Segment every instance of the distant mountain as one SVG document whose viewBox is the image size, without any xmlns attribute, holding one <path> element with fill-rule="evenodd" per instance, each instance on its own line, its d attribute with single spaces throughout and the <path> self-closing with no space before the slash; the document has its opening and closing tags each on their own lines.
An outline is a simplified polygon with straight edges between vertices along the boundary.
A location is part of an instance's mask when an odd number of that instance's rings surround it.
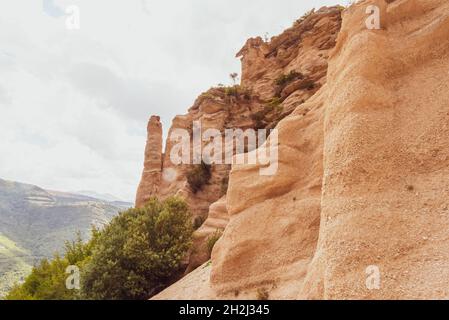
<svg viewBox="0 0 449 320">
<path fill-rule="evenodd" d="M 98 199 L 110 202 L 123 203 L 127 203 L 131 205 L 132 206 L 133 204 L 122 200 L 118 198 L 113 195 L 109 194 L 98 193 L 94 191 L 87 190 L 83 190 L 81 191 L 77 191 L 72 193 L 79 195 L 82 195 Z"/>
<path fill-rule="evenodd" d="M 132 206 L 132 204 L 119 201 L 109 201 L 88 196 L 54 191 L 45 190 L 37 186 L 7 181 L 0 179 L 0 297 L 10 288 L 12 284 L 27 274 L 33 265 L 43 258 L 51 258 L 56 251 L 61 249 L 65 240 L 73 240 L 76 232 L 80 231 L 84 239 L 88 239 L 92 225 L 100 227 L 107 223 L 120 211 Z"/>
</svg>

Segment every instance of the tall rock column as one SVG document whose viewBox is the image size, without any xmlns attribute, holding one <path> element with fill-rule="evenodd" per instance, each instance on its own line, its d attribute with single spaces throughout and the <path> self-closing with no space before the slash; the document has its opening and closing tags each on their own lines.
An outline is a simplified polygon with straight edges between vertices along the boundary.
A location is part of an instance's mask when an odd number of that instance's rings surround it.
<svg viewBox="0 0 449 320">
<path fill-rule="evenodd" d="M 158 116 L 151 116 L 147 128 L 147 140 L 144 159 L 144 167 L 141 180 L 138 189 L 136 199 L 136 207 L 141 207 L 153 196 L 157 195 L 161 181 L 162 167 L 162 125 Z"/>
</svg>

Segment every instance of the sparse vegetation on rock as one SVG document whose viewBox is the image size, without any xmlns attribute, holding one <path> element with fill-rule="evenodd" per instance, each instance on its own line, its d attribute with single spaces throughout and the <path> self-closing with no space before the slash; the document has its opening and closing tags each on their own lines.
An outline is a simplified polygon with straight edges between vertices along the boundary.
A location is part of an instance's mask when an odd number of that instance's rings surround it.
<svg viewBox="0 0 449 320">
<path fill-rule="evenodd" d="M 197 165 L 192 168 L 187 174 L 187 181 L 193 193 L 197 193 L 198 191 L 202 190 L 204 186 L 208 183 L 211 177 L 211 166 L 206 164 L 203 162 L 199 165 Z"/>
<path fill-rule="evenodd" d="M 85 298 L 92 299 L 147 299 L 169 285 L 172 280 L 181 270 L 181 263 L 191 245 L 193 231 L 187 204 L 181 199 L 173 197 L 161 202 L 154 198 L 149 201 L 144 208 L 131 209 L 114 218 L 102 233 L 94 250 L 91 260 L 82 273 L 82 293 Z"/>
<path fill-rule="evenodd" d="M 214 233 L 208 237 L 207 242 L 207 248 L 209 255 L 211 254 L 214 247 L 216 243 L 221 237 L 223 233 L 221 230 L 216 230 L 215 233 Z"/>
<path fill-rule="evenodd" d="M 78 233 L 76 239 L 72 241 L 66 241 L 62 255 L 56 252 L 52 260 L 44 259 L 37 265 L 33 268 L 31 273 L 22 284 L 14 286 L 5 298 L 8 300 L 72 300 L 81 298 L 79 290 L 69 290 L 66 286 L 66 280 L 69 275 L 65 272 L 69 266 L 76 266 L 81 269 L 89 262 L 93 249 L 97 243 L 100 233 L 98 229 L 92 227 L 91 240 L 86 243 L 82 241 L 81 234 Z"/>
<path fill-rule="evenodd" d="M 286 74 L 283 74 L 276 79 L 275 84 L 278 86 L 284 86 L 293 81 L 297 79 L 301 79 L 305 77 L 300 73 L 293 70 Z"/>
</svg>

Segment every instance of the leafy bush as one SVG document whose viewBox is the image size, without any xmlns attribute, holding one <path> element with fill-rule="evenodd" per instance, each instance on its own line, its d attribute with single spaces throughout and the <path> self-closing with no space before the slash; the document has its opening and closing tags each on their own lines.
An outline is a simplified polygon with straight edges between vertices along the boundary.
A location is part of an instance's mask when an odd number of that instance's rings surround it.
<svg viewBox="0 0 449 320">
<path fill-rule="evenodd" d="M 266 103 L 261 111 L 256 112 L 251 115 L 251 117 L 254 122 L 254 128 L 257 129 L 262 129 L 266 128 L 268 122 L 273 122 L 271 121 L 267 121 L 267 117 L 270 113 L 275 112 L 277 116 L 278 115 L 283 112 L 283 108 L 281 99 L 278 97 L 274 97 L 267 102 Z"/>
<path fill-rule="evenodd" d="M 57 255 L 54 258 L 50 263 L 47 259 L 41 261 L 39 265 L 35 266 L 30 274 L 22 285 L 17 285 L 10 291 L 6 297 L 7 300 L 69 300 L 73 299 L 72 292 L 65 288 L 65 271 L 69 264 L 64 259 Z"/>
<path fill-rule="evenodd" d="M 207 242 L 207 248 L 209 255 L 211 254 L 214 247 L 217 241 L 221 238 L 222 234 L 222 231 L 217 229 L 213 234 L 208 237 Z"/>
<path fill-rule="evenodd" d="M 273 97 L 264 107 L 264 112 L 267 113 L 274 111 L 278 112 L 282 111 L 281 99 L 278 97 Z"/>
<path fill-rule="evenodd" d="M 209 181 L 211 177 L 211 166 L 206 164 L 203 162 L 199 165 L 195 166 L 188 172 L 187 173 L 187 181 L 193 193 L 196 193 L 202 189 Z"/>
<path fill-rule="evenodd" d="M 187 205 L 184 201 L 173 196 L 161 203 L 156 199 L 151 199 L 144 208 L 130 209 L 114 218 L 101 234 L 91 259 L 82 274 L 82 298 L 107 300 L 122 299 L 147 299 L 169 285 L 180 272 L 182 261 L 191 245 L 193 231 Z"/>
<path fill-rule="evenodd" d="M 87 243 L 82 242 L 80 233 L 77 234 L 77 238 L 71 242 L 66 242 L 63 256 L 57 253 L 51 261 L 44 259 L 34 268 L 23 284 L 14 286 L 5 298 L 8 300 L 73 300 L 79 298 L 79 291 L 75 290 L 70 290 L 66 288 L 66 280 L 68 276 L 66 273 L 67 266 L 74 265 L 81 269 L 88 261 L 92 254 L 92 250 L 100 234 L 98 230 L 93 227 L 91 240 Z"/>
<path fill-rule="evenodd" d="M 225 87 L 225 95 L 228 96 L 232 96 L 237 97 L 239 93 L 238 86 L 234 86 L 230 87 Z"/>
<path fill-rule="evenodd" d="M 251 90 L 240 85 L 232 85 L 234 86 L 223 87 L 219 87 L 219 89 L 223 91 L 226 98 L 227 97 L 231 97 L 238 98 L 242 97 L 246 100 L 251 100 L 252 92 Z"/>
<path fill-rule="evenodd" d="M 67 276 L 64 272 L 69 265 L 67 261 L 56 254 L 54 258 L 51 262 L 45 259 L 40 262 L 40 264 L 34 267 L 31 274 L 27 277 L 25 282 L 21 285 L 15 285 L 5 298 L 8 300 L 70 300 L 74 299 L 74 292 L 65 288 L 65 279 Z"/>
<path fill-rule="evenodd" d="M 287 74 L 284 74 L 280 76 L 276 79 L 275 84 L 278 86 L 284 87 L 285 86 L 289 83 L 297 79 L 302 79 L 303 77 L 303 75 L 302 74 L 295 71 L 291 71 Z"/>
<path fill-rule="evenodd" d="M 161 202 L 152 198 L 144 208 L 127 210 L 116 217 L 101 232 L 93 228 L 91 241 L 83 243 L 79 234 L 75 241 L 66 242 L 63 256 L 56 254 L 53 260 L 43 260 L 33 270 L 22 285 L 15 286 L 10 292 L 6 298 L 12 300 L 59 300 L 82 299 L 147 299 L 170 284 L 181 271 L 182 261 L 191 246 L 193 232 L 190 215 L 186 203 L 179 198 L 173 197 Z M 66 268 L 71 265 L 77 265 L 81 271 L 81 290 L 67 290 L 66 285 Z"/>
</svg>

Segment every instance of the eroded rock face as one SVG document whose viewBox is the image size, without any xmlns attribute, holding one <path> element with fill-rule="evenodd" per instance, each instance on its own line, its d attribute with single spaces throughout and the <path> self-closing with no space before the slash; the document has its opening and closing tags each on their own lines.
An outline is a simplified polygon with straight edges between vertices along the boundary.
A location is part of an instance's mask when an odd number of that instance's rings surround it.
<svg viewBox="0 0 449 320">
<path fill-rule="evenodd" d="M 322 8 L 299 20 L 289 29 L 269 42 L 265 42 L 260 38 L 250 39 L 237 55 L 242 61 L 242 82 L 240 86 L 226 88 L 222 87 L 213 88 L 201 95 L 185 115 L 175 117 L 167 136 L 180 128 L 191 132 L 193 121 L 200 121 L 203 130 L 216 129 L 223 133 L 225 129 L 272 129 L 284 118 L 298 108 L 299 118 L 310 111 L 305 102 L 318 91 L 321 86 L 326 82 L 327 60 L 341 25 L 341 7 Z M 188 203 L 194 219 L 207 220 L 202 228 L 196 232 L 194 246 L 187 271 L 191 270 L 209 259 L 209 253 L 204 250 L 208 238 L 218 230 L 224 229 L 225 223 L 215 227 L 216 208 L 220 208 L 221 221 L 227 221 L 224 217 L 227 211 L 221 198 L 227 192 L 223 182 L 229 177 L 230 165 L 212 165 L 212 180 L 197 193 L 192 192 L 187 182 L 186 176 L 192 165 L 174 165 L 170 155 L 175 143 L 168 139 L 160 167 L 159 157 L 153 153 L 154 149 L 160 150 L 159 143 L 161 132 L 152 129 L 155 136 L 149 131 L 148 143 L 145 162 L 151 169 L 145 167 L 137 197 L 136 205 L 141 206 L 151 195 L 163 198 L 173 195 L 183 196 Z M 158 165 L 146 163 L 155 157 Z M 202 148 L 208 143 L 203 141 Z M 152 145 L 157 141 L 157 146 Z"/>
<path fill-rule="evenodd" d="M 229 217 L 226 205 L 226 196 L 224 196 L 210 206 L 207 219 L 203 225 L 194 233 L 194 238 L 193 249 L 189 259 L 189 266 L 185 273 L 189 273 L 210 259 L 210 244 L 208 244 L 211 240 L 220 236 L 225 229 L 229 220 Z"/>
<path fill-rule="evenodd" d="M 136 199 L 136 206 L 143 206 L 150 197 L 155 196 L 161 199 L 176 195 L 186 199 L 195 225 L 204 221 L 209 217 L 203 227 L 195 233 L 195 241 L 186 271 L 189 272 L 209 259 L 211 255 L 207 248 L 207 242 L 209 237 L 224 229 L 227 219 L 226 205 L 213 204 L 226 194 L 230 165 L 226 164 L 215 164 L 211 166 L 211 179 L 199 190 L 195 193 L 187 181 L 187 174 L 194 168 L 195 164 L 179 164 L 173 163 L 172 152 L 178 142 L 170 139 L 176 130 L 185 130 L 191 137 L 194 122 L 200 123 L 202 132 L 212 129 L 218 130 L 224 135 L 224 130 L 238 128 L 243 130 L 254 128 L 255 124 L 251 116 L 265 108 L 262 100 L 240 87 L 233 88 L 213 88 L 199 97 L 186 115 L 175 116 L 169 131 L 164 154 L 162 151 L 162 130 L 158 117 L 151 117 L 148 127 L 148 137 L 145 155 L 145 166 Z M 216 223 L 215 211 L 217 207 L 221 210 L 219 219 L 223 219 L 224 223 Z M 195 146 L 191 139 L 190 148 L 190 154 L 192 160 Z M 210 142 L 200 141 L 202 150 Z M 223 149 L 222 159 L 226 158 Z"/>
<path fill-rule="evenodd" d="M 148 122 L 147 131 L 147 141 L 145 150 L 144 165 L 141 181 L 138 188 L 136 198 L 136 206 L 140 207 L 146 203 L 152 196 L 156 196 L 158 193 L 161 180 L 162 168 L 162 125 L 158 116 L 152 116 Z"/>
<path fill-rule="evenodd" d="M 327 83 L 310 99 L 277 125 L 279 132 L 279 167 L 277 175 L 270 177 L 258 176 L 258 166 L 233 166 L 226 199 L 229 220 L 223 236 L 213 250 L 211 266 L 204 265 L 159 295 L 155 299 L 206 299 L 223 298 L 232 299 L 255 298 L 260 287 L 268 291 L 271 299 L 447 299 L 449 295 L 447 280 L 449 273 L 449 213 L 447 202 L 449 191 L 449 147 L 447 143 L 449 132 L 449 3 L 444 0 L 398 0 L 394 1 L 374 0 L 360 2 L 344 11 L 342 28 L 328 62 Z M 380 30 L 368 30 L 365 25 L 367 5 L 378 5 L 385 16 Z M 261 41 L 253 40 L 247 44 L 254 60 L 261 59 L 269 51 Z M 378 286 L 366 284 L 376 270 L 380 272 Z M 256 68 L 246 67 L 244 81 L 251 82 Z M 265 86 L 263 81 L 256 86 Z"/>
<path fill-rule="evenodd" d="M 255 91 L 264 99 L 269 99 L 274 96 L 277 88 L 275 82 L 279 77 L 292 71 L 299 72 L 316 85 L 308 92 L 298 92 L 294 98 L 296 105 L 303 100 L 306 100 L 312 95 L 324 84 L 327 71 L 327 61 L 330 51 L 334 46 L 341 24 L 341 7 L 324 7 L 316 12 L 312 12 L 295 22 L 293 26 L 278 36 L 272 38 L 270 42 L 264 42 L 260 37 L 249 39 L 243 48 L 237 53 L 237 57 L 241 57 L 242 65 L 242 85 Z"/>
<path fill-rule="evenodd" d="M 411 0 L 397 0 L 390 3 L 386 9 L 385 30 L 367 31 L 359 21 L 365 17 L 364 10 L 368 0 L 346 11 L 340 42 L 330 60 L 329 87 L 326 100 L 324 132 L 324 170 L 321 235 L 313 268 L 322 269 L 323 298 L 384 298 L 388 299 L 407 298 L 426 298 L 447 299 L 449 295 L 447 280 L 449 273 L 448 229 L 449 217 L 446 204 L 449 190 L 449 147 L 447 143 L 449 104 L 449 2 L 439 0 L 421 1 Z M 380 290 L 367 290 L 365 283 L 367 266 L 378 266 L 381 274 Z M 373 1 L 381 6 L 381 1 Z"/>
</svg>

